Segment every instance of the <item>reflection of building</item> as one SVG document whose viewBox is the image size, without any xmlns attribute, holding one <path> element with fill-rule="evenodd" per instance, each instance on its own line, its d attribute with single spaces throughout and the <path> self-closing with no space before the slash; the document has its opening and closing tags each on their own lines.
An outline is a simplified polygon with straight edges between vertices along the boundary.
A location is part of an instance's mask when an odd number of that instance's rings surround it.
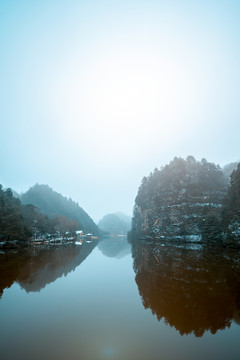
<svg viewBox="0 0 240 360">
<path fill-rule="evenodd" d="M 147 244 L 143 242 L 134 242 L 133 247 L 134 268 L 136 273 L 136 282 L 145 308 L 150 308 L 153 314 L 157 316 L 158 320 L 164 319 L 169 325 L 173 326 L 182 334 L 194 333 L 197 336 L 202 336 L 205 331 L 209 330 L 213 333 L 230 325 L 233 319 L 238 321 L 240 313 L 240 274 L 239 253 L 229 250 L 216 254 L 216 248 L 213 253 L 209 250 L 195 250 L 160 244 Z"/>
<path fill-rule="evenodd" d="M 74 232 L 76 233 L 76 234 L 79 239 L 83 237 L 83 231 L 82 230 L 78 230 Z"/>
</svg>

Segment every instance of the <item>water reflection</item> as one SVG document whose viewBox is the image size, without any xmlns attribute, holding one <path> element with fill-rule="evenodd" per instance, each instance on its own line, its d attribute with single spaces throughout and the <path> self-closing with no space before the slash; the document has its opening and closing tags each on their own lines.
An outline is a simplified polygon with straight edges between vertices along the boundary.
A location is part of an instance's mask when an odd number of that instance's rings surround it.
<svg viewBox="0 0 240 360">
<path fill-rule="evenodd" d="M 107 237 L 100 241 L 98 245 L 99 250 L 106 256 L 115 258 L 120 259 L 131 253 L 131 246 L 128 241 L 126 236 L 110 236 L 112 237 Z"/>
<path fill-rule="evenodd" d="M 54 282 L 58 277 L 66 276 L 84 261 L 96 246 L 97 242 L 93 241 L 89 243 L 85 241 L 82 246 L 77 246 L 73 244 L 50 245 L 31 247 L 20 250 L 9 251 L 5 253 L 0 253 L 0 271 L 1 275 L 0 282 L 0 298 L 5 288 L 9 288 L 15 281 L 19 283 L 22 288 L 29 292 L 39 291 L 44 288 L 47 284 Z M 128 242 L 126 237 L 116 237 L 104 238 L 98 245 L 99 250 L 107 257 L 122 258 L 130 253 L 131 253 L 131 246 Z"/>
<path fill-rule="evenodd" d="M 219 329 L 223 329 L 231 325 L 232 319 L 240 325 L 240 273 L 239 250 L 223 249 L 217 251 L 213 248 L 204 248 L 198 249 L 193 247 L 179 246 L 174 246 L 174 244 L 154 243 L 147 243 L 143 241 L 135 241 L 133 244 L 132 253 L 134 261 L 134 268 L 136 275 L 136 281 L 145 309 L 150 308 L 152 313 L 156 315 L 158 320 L 164 319 L 170 326 L 174 326 L 182 335 L 192 333 L 199 337 L 203 335 L 205 331 L 210 330 L 213 334 Z"/>
<path fill-rule="evenodd" d="M 50 245 L 34 247 L 17 251 L 13 251 L 0 254 L 0 271 L 1 275 L 0 284 L 0 298 L 3 293 L 4 289 L 10 287 L 16 281 L 28 292 L 40 291 L 42 289 L 48 284 L 53 282 L 58 278 L 66 275 L 78 266 L 85 260 L 95 247 L 98 244 L 94 241 L 90 243 L 85 242 L 82 246 L 76 246 L 75 244 L 55 245 L 54 246 Z"/>
<path fill-rule="evenodd" d="M 230 326 L 233 320 L 240 325 L 240 269 L 239 250 L 208 248 L 203 248 L 198 244 L 191 245 L 155 242 L 134 241 L 132 245 L 133 266 L 136 274 L 135 278 L 144 307 L 151 310 L 158 320 L 164 319 L 166 323 L 178 330 L 181 335 L 193 333 L 200 338 L 208 329 L 212 333 Z M 131 246 L 124 237 L 110 237 L 99 242 L 85 243 L 80 247 L 74 244 L 49 246 L 41 246 L 8 253 L 0 253 L 0 297 L 5 289 L 9 287 L 16 281 L 27 292 L 34 292 L 39 291 L 49 284 L 75 270 L 89 255 L 97 245 L 100 252 L 109 258 L 123 259 L 131 250 Z M 99 261 L 106 263 L 107 259 L 100 260 L 98 253 L 92 256 L 92 267 L 97 266 Z M 103 276 L 100 284 L 94 286 L 104 287 Z M 98 268 L 96 274 L 100 273 Z M 127 272 L 132 272 L 130 268 Z M 84 281 L 88 282 L 88 277 Z"/>
</svg>

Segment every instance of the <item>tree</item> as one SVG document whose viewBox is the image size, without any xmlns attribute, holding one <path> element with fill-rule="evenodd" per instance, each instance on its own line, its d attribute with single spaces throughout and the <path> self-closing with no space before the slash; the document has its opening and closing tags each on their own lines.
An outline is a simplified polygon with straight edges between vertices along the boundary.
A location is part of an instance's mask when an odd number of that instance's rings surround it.
<svg viewBox="0 0 240 360">
<path fill-rule="evenodd" d="M 231 178 L 230 183 L 230 199 L 232 208 L 236 211 L 239 211 L 240 209 L 240 164 L 239 162 L 237 169 L 233 171 L 230 178 Z"/>
</svg>

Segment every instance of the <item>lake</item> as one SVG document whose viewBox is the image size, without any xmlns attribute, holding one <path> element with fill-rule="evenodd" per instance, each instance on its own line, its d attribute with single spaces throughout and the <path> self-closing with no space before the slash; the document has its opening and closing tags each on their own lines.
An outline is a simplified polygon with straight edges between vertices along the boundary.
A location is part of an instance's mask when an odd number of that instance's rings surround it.
<svg viewBox="0 0 240 360">
<path fill-rule="evenodd" d="M 23 250 L 1 251 L 0 258 L 1 281 L 0 286 L 0 331 L 1 359 L 5 360 L 51 359 L 90 360 L 113 359 L 139 360 L 196 359 L 240 359 L 240 265 L 238 249 L 206 249 L 197 244 L 134 241 L 132 248 L 124 237 L 116 237 L 78 245 L 74 244 L 40 246 Z"/>
</svg>

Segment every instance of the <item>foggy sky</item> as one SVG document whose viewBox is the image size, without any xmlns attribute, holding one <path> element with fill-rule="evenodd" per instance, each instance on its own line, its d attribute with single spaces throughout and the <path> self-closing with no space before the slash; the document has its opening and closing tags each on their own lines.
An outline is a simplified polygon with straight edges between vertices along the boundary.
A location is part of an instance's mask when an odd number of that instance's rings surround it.
<svg viewBox="0 0 240 360">
<path fill-rule="evenodd" d="M 221 165 L 239 160 L 240 108 L 240 1 L 140 1 L 77 1 L 72 0 L 64 1 L 23 1 L 1 0 L 0 5 L 0 116 L 1 122 L 0 145 L 0 183 L 19 192 L 25 191 L 36 183 L 47 184 L 57 191 L 77 201 L 96 222 L 108 212 L 122 211 L 131 215 L 135 197 L 142 178 L 155 168 L 166 164 L 175 156 L 194 155 L 198 161 L 203 158 Z"/>
</svg>

